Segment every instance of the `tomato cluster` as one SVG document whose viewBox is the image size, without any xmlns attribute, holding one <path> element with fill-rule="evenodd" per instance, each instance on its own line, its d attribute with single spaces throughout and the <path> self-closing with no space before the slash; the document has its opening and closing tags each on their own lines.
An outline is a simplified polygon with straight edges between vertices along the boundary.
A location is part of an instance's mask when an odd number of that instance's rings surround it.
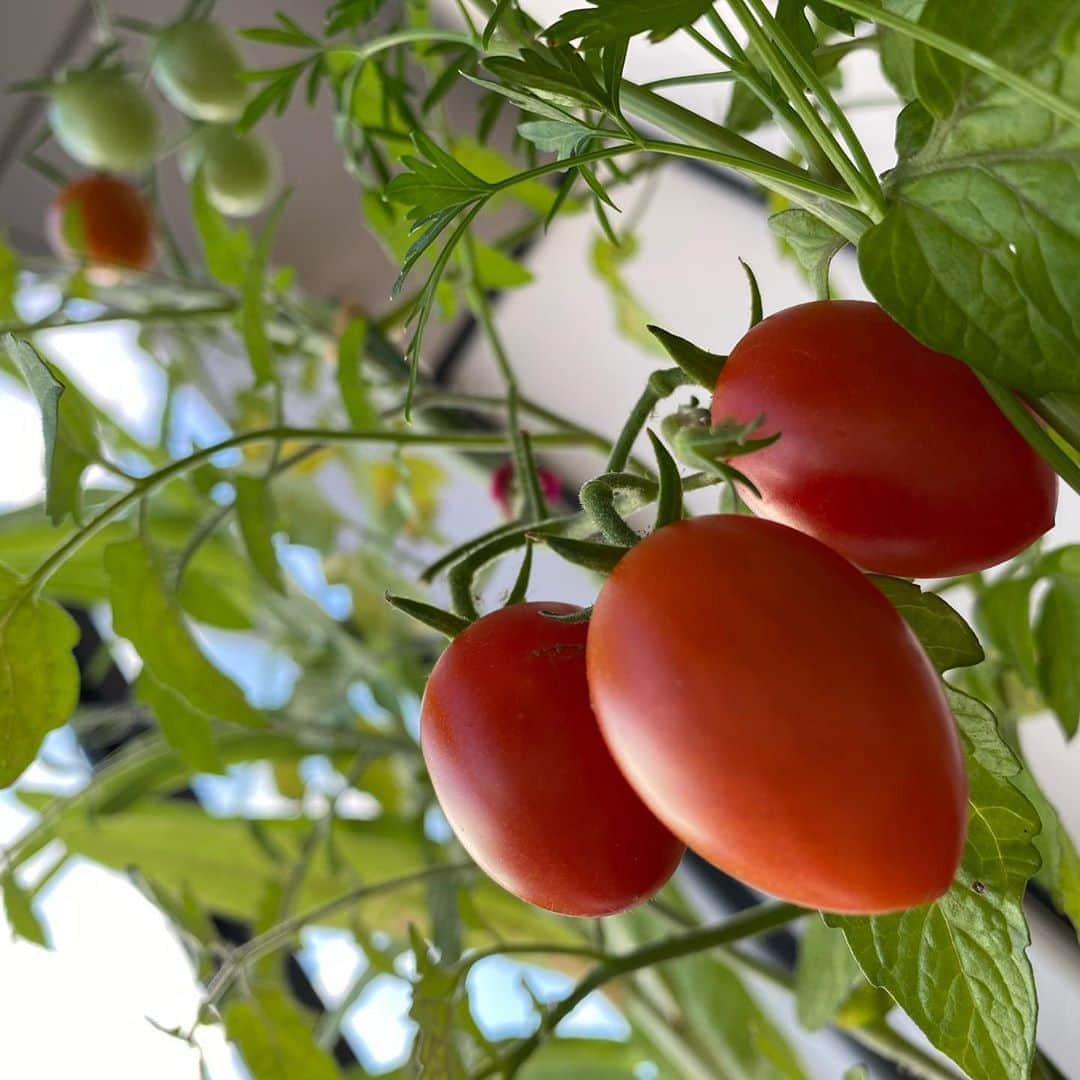
<svg viewBox="0 0 1080 1080">
<path fill-rule="evenodd" d="M 74 161 L 96 172 L 62 188 L 50 211 L 48 234 L 57 254 L 81 258 L 94 268 L 146 270 L 153 263 L 153 214 L 138 187 L 114 174 L 143 173 L 162 155 L 161 123 L 153 101 L 131 76 L 119 67 L 100 65 L 66 74 L 50 86 L 49 124 L 55 140 Z M 153 43 L 151 74 L 161 95 L 193 125 L 181 148 L 181 170 L 189 181 L 199 172 L 208 201 L 222 214 L 238 217 L 253 215 L 268 207 L 279 185 L 280 165 L 274 146 L 258 135 L 236 129 L 248 99 L 243 62 L 230 35 L 222 26 L 204 19 L 180 21 L 162 30 Z"/>
<path fill-rule="evenodd" d="M 460 841 L 491 876 L 524 900 L 570 915 L 604 915 L 637 903 L 664 884 L 686 843 L 718 867 L 767 892 L 810 907 L 852 914 L 886 913 L 933 901 L 950 887 L 962 856 L 967 822 L 967 780 L 962 748 L 939 676 L 897 610 L 859 568 L 911 576 L 938 576 L 984 568 L 1019 551 L 1053 524 L 1056 478 L 1002 416 L 969 368 L 922 346 L 871 303 L 824 302 L 793 308 L 758 324 L 734 350 L 715 387 L 714 419 L 754 420 L 781 437 L 738 461 L 759 492 L 751 504 L 762 516 L 723 514 L 685 519 L 659 529 L 622 555 L 601 591 L 588 623 L 566 620 L 565 604 L 520 604 L 481 617 L 454 639 L 434 669 L 421 708 L 421 744 L 437 796 Z"/>
</svg>

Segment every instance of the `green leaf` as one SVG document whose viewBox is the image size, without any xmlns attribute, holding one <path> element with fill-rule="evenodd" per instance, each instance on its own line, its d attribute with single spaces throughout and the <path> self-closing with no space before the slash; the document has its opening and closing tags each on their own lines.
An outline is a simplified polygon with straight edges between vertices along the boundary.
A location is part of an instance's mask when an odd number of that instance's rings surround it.
<svg viewBox="0 0 1080 1080">
<path fill-rule="evenodd" d="M 1042 791 L 1030 769 L 1025 767 L 1013 781 L 1035 807 L 1043 827 L 1034 840 L 1043 862 L 1035 879 L 1049 894 L 1056 908 L 1069 919 L 1080 935 L 1080 854 L 1057 810 Z"/>
<path fill-rule="evenodd" d="M 859 968 L 842 932 L 829 926 L 821 918 L 810 918 L 800 944 L 796 974 L 796 1002 L 799 1021 L 806 1030 L 817 1030 L 829 1024 L 852 991 L 860 975 Z"/>
<path fill-rule="evenodd" d="M 1031 938 L 1021 906 L 1027 880 L 1038 870 L 1039 858 L 1034 839 L 1041 825 L 1034 808 L 1015 786 L 1019 766 L 998 733 L 993 715 L 979 701 L 951 690 L 947 693 L 967 751 L 970 815 L 963 860 L 952 888 L 936 902 L 892 915 L 868 917 L 826 916 L 829 924 L 841 928 L 868 981 L 887 990 L 933 1044 L 969 1074 L 984 1080 L 1009 1080 L 1027 1075 L 1034 1049 L 1036 1007 L 1035 986 L 1026 950 Z"/>
<path fill-rule="evenodd" d="M 17 253 L 11 248 L 3 234 L 0 234 L 0 321 L 16 321 L 17 313 L 14 302 L 18 284 L 19 262 Z"/>
<path fill-rule="evenodd" d="M 661 352 L 656 341 L 647 328 L 651 320 L 645 308 L 623 275 L 623 267 L 637 255 L 637 241 L 631 236 L 623 236 L 618 244 L 613 244 L 605 235 L 599 234 L 594 239 L 591 251 L 591 261 L 594 271 L 607 286 L 615 309 L 616 328 L 621 335 L 647 352 Z"/>
<path fill-rule="evenodd" d="M 472 138 L 466 136 L 455 139 L 453 148 L 455 158 L 471 172 L 489 184 L 494 184 L 520 174 L 521 166 L 493 147 L 484 145 Z M 504 192 L 493 197 L 489 206 L 498 206 L 502 197 L 518 202 L 539 214 L 548 213 L 555 199 L 555 194 L 549 184 L 538 178 L 533 178 L 513 185 Z"/>
<path fill-rule="evenodd" d="M 104 552 L 105 565 L 109 576 L 114 629 L 117 634 L 128 639 L 139 653 L 146 667 L 157 681 L 181 696 L 195 709 L 226 722 L 260 726 L 264 722 L 260 713 L 249 705 L 241 690 L 203 655 L 185 623 L 173 595 L 165 589 L 162 571 L 155 555 L 140 538 L 110 545 Z"/>
<path fill-rule="evenodd" d="M 379 417 L 370 397 L 370 385 L 362 370 L 363 355 L 369 329 L 366 320 L 359 317 L 352 319 L 339 338 L 337 353 L 337 380 L 343 403 L 351 426 L 359 430 L 375 429 L 380 426 Z"/>
<path fill-rule="evenodd" d="M 239 288 L 245 281 L 253 255 L 253 249 L 249 233 L 244 228 L 233 228 L 210 202 L 206 194 L 204 181 L 201 174 L 197 174 L 191 184 L 192 214 L 200 240 L 207 268 L 212 276 L 222 284 Z"/>
<path fill-rule="evenodd" d="M 11 872 L 0 875 L 0 893 L 2 897 L 5 915 L 15 937 L 24 939 L 47 949 L 50 945 L 45 929 L 34 910 L 32 896 L 23 889 Z"/>
<path fill-rule="evenodd" d="M 799 209 L 784 210 L 770 217 L 769 224 L 772 231 L 791 252 L 806 274 L 818 297 L 826 299 L 829 295 L 829 270 L 832 259 L 847 243 L 845 238 L 809 212 Z"/>
<path fill-rule="evenodd" d="M 521 1071 L 522 1080 L 626 1080 L 639 1074 L 634 1070 L 648 1059 L 648 1054 L 632 1043 L 608 1041 L 594 1038 L 563 1038 L 548 1040 L 530 1059 Z"/>
<path fill-rule="evenodd" d="M 1080 130 L 1007 87 L 920 45 L 915 54 L 915 79 L 921 100 L 936 117 L 924 144 L 905 136 L 904 149 L 920 148 L 893 171 L 887 185 L 890 207 L 883 220 L 863 234 L 858 246 L 863 280 L 884 308 L 919 339 L 934 349 L 957 357 L 1004 385 L 1031 394 L 1080 390 L 1080 277 L 1074 270 L 1080 262 Z M 1034 19 L 1020 0 L 1002 0 L 989 10 L 978 0 L 932 0 L 924 10 L 921 22 L 1072 101 L 1080 101 L 1080 52 L 1068 42 L 1074 5 L 1068 0 L 1051 0 Z"/>
<path fill-rule="evenodd" d="M 34 595 L 28 585 L 0 566 L 0 744 L 0 789 L 13 783 L 34 759 L 46 734 L 66 722 L 77 704 L 79 691 L 79 670 L 71 651 L 80 637 L 76 622 L 58 605 Z"/>
<path fill-rule="evenodd" d="M 846 1070 L 843 1076 L 843 1080 L 870 1080 L 869 1072 L 866 1066 L 862 1064 L 857 1064 Z"/>
<path fill-rule="evenodd" d="M 341 1074 L 330 1055 L 317 1044 L 311 1027 L 285 993 L 274 988 L 260 987 L 250 999 L 232 1001 L 224 1011 L 225 1030 L 239 1050 L 253 1077 L 263 1080 L 338 1080 Z"/>
<path fill-rule="evenodd" d="M 1037 668 L 1038 682 L 1044 699 L 1056 716 L 1066 737 L 1073 738 L 1080 725 L 1080 579 L 1062 577 L 1054 581 L 1043 600 L 1035 628 L 1035 642 L 1038 654 Z"/>
<path fill-rule="evenodd" d="M 718 1065 L 717 1076 L 760 1077 L 764 1080 L 803 1080 L 806 1076 L 795 1053 L 779 1030 L 748 990 L 739 976 L 715 956 L 696 954 L 664 968 L 664 973 L 684 1015 L 686 1026 L 700 1039 L 710 1058 Z"/>
<path fill-rule="evenodd" d="M 727 357 L 709 352 L 687 340 L 657 326 L 650 325 L 645 328 L 652 334 L 679 368 L 696 383 L 712 392 L 715 388 Z"/>
<path fill-rule="evenodd" d="M 519 262 L 490 245 L 474 240 L 473 244 L 476 263 L 476 284 L 485 291 L 498 291 L 525 286 L 533 281 L 533 275 Z"/>
<path fill-rule="evenodd" d="M 483 1036 L 471 1015 L 464 979 L 459 970 L 441 964 L 414 925 L 410 927 L 410 936 L 416 968 L 410 1017 L 418 1027 L 411 1057 L 415 1075 L 423 1080 L 465 1080 L 485 1061 L 494 1060 L 492 1047 Z"/>
<path fill-rule="evenodd" d="M 144 668 L 139 677 L 136 689 L 136 698 L 149 708 L 156 718 L 166 740 L 194 772 L 224 774 L 225 769 L 215 743 L 210 717 L 192 706 L 183 696 L 158 682 L 148 669 Z"/>
<path fill-rule="evenodd" d="M 558 120 L 539 120 L 520 123 L 517 130 L 521 137 L 543 151 L 555 153 L 558 159 L 562 160 L 581 152 L 596 134 L 593 130 L 576 121 Z"/>
<path fill-rule="evenodd" d="M 85 468 L 100 457 L 93 412 L 79 393 L 63 381 L 56 370 L 28 342 L 6 335 L 5 346 L 37 401 L 41 415 L 45 448 L 46 512 L 54 525 L 59 525 L 69 514 L 77 521 L 81 516 L 81 480 Z"/>
<path fill-rule="evenodd" d="M 266 312 L 265 297 L 267 269 L 277 230 L 286 201 L 287 195 L 281 197 L 271 211 L 246 270 L 243 283 L 240 318 L 241 330 L 250 362 L 256 381 L 256 385 L 276 380 L 271 344 L 266 331 Z"/>
<path fill-rule="evenodd" d="M 648 34 L 650 40 L 656 42 L 694 23 L 712 7 L 712 0 L 588 0 L 594 7 L 567 12 L 545 31 L 545 36 L 557 43 L 580 40 L 582 51 L 598 49 L 627 39 L 640 34 Z"/>
<path fill-rule="evenodd" d="M 917 585 L 904 579 L 868 574 L 868 578 L 893 604 L 912 630 L 938 672 L 979 663 L 984 659 L 983 651 L 974 632 L 963 619 L 943 598 L 932 592 L 925 592 Z"/>
<path fill-rule="evenodd" d="M 879 50 L 882 68 L 886 76 L 904 100 L 910 100 L 916 97 L 914 66 L 915 62 L 915 42 L 908 36 L 885 27 L 879 27 L 877 31 L 880 39 Z M 927 0 L 883 0 L 883 8 L 912 22 L 919 22 Z"/>
<path fill-rule="evenodd" d="M 245 549 L 254 567 L 265 582 L 278 592 L 284 594 L 284 584 L 272 537 L 276 513 L 270 487 L 266 478 L 239 473 L 233 480 L 238 522 Z"/>
<path fill-rule="evenodd" d="M 543 543 L 558 556 L 571 564 L 583 567 L 604 574 L 610 573 L 629 549 L 606 543 L 557 536 L 537 535 L 536 540 Z"/>
<path fill-rule="evenodd" d="M 1026 577 L 1008 579 L 992 585 L 980 593 L 975 612 L 976 623 L 985 638 L 1018 673 L 1028 686 L 1037 686 L 1036 653 L 1035 639 L 1030 623 L 1030 597 L 1034 579 Z"/>
</svg>

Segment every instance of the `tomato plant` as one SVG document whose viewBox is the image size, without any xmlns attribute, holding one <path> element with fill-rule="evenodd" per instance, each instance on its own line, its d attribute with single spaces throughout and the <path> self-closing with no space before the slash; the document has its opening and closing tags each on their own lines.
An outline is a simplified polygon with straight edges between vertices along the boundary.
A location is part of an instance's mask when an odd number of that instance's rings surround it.
<svg viewBox="0 0 1080 1080">
<path fill-rule="evenodd" d="M 713 863 L 765 891 L 810 907 L 860 914 L 894 911 L 934 901 L 949 888 L 961 858 L 967 814 L 967 786 L 960 742 L 936 673 L 904 621 L 881 592 L 836 553 L 795 530 L 748 516 L 703 516 L 659 530 L 623 557 L 602 589 L 591 618 L 588 645 L 589 687 L 604 736 L 635 790 L 674 832 Z"/>
<path fill-rule="evenodd" d="M 150 207 L 134 186 L 121 178 L 95 174 L 76 181 L 63 189 L 50 208 L 48 226 L 51 242 L 59 255 L 76 256 L 106 267 L 121 267 L 145 270 L 152 265 L 154 258 L 153 218 Z"/>
<path fill-rule="evenodd" d="M 532 603 L 512 606 L 485 616 L 455 638 L 436 665 L 426 687 L 421 714 L 421 747 L 439 802 L 465 847 L 486 871 L 518 897 L 566 915 L 609 915 L 643 902 L 668 881 L 684 848 L 646 809 L 617 768 L 602 739 L 590 706 L 585 671 L 586 625 L 561 623 L 543 613 L 568 614 L 577 610 L 564 604 Z"/>
<path fill-rule="evenodd" d="M 760 322 L 735 346 L 717 382 L 712 411 L 715 423 L 731 416 L 746 423 L 763 414 L 762 435 L 780 433 L 780 439 L 746 458 L 744 470 L 762 496 L 748 495 L 750 505 L 767 516 L 808 532 L 869 571 L 915 577 L 948 577 L 997 565 L 1030 545 L 1054 525 L 1058 477 L 1006 419 L 968 366 L 923 346 L 874 304 L 856 301 L 822 301 L 789 308 Z"/>
<path fill-rule="evenodd" d="M 98 68 L 69 74 L 52 87 L 49 121 L 53 135 L 66 152 L 76 161 L 90 168 L 120 172 L 141 170 L 151 163 L 159 150 L 160 128 L 157 114 L 150 100 L 128 75 L 114 68 Z"/>
<path fill-rule="evenodd" d="M 1026 921 L 1040 903 L 1080 926 L 1080 852 L 1039 775 L 1030 722 L 1055 723 L 1063 744 L 1080 730 L 1080 559 L 1053 516 L 1080 487 L 1077 13 L 1070 0 L 724 0 L 573 0 L 548 24 L 520 0 L 328 0 L 325 17 L 240 28 L 210 21 L 211 0 L 188 0 L 159 24 L 100 1 L 83 67 L 19 85 L 51 96 L 48 120 L 17 151 L 49 186 L 56 261 L 0 243 L 1 375 L 21 378 L 40 408 L 45 488 L 38 503 L 0 511 L 0 774 L 26 826 L 5 848 L 0 893 L 14 934 L 46 945 L 51 882 L 73 856 L 122 870 L 175 929 L 200 988 L 187 1017 L 161 1025 L 192 1054 L 228 1039 L 252 1074 L 334 1080 L 347 1053 L 341 1032 L 376 980 L 409 995 L 409 1074 L 431 1080 L 555 1075 L 809 1080 L 801 1039 L 831 1024 L 857 1044 L 928 1080 L 1053 1079 L 1053 1028 L 1036 1024 L 1046 919 Z M 531 396 L 519 323 L 494 298 L 550 270 L 525 254 L 549 232 L 588 243 L 571 261 L 594 270 L 613 308 L 599 312 L 584 288 L 561 308 L 534 290 L 542 325 L 613 325 L 641 355 L 641 390 L 618 424 L 600 420 L 584 391 L 618 401 L 636 377 L 629 365 L 607 386 L 582 348 L 574 418 Z M 364 223 L 400 272 L 388 301 L 310 294 L 308 267 L 286 265 L 311 170 L 300 157 L 294 197 L 256 224 L 241 221 L 274 203 L 280 168 L 263 120 L 271 113 L 339 155 Z M 716 241 L 716 260 L 748 256 L 751 328 L 726 358 L 673 322 L 672 290 L 642 290 L 631 260 L 653 260 L 690 310 L 743 308 L 715 279 L 654 246 L 660 233 L 680 253 L 689 228 Z M 761 251 L 734 251 L 727 219 L 705 195 L 681 206 L 677 222 L 640 227 L 684 182 L 679 162 L 736 173 L 753 189 L 787 269 Z M 356 982 L 318 1017 L 283 957 L 314 926 L 334 926 L 358 957 Z M 578 980 L 509 1032 L 491 1021 L 491 962 L 505 953 Z M 108 386 L 73 381 L 69 341 L 115 323 L 139 358 L 138 400 L 157 393 L 161 423 L 133 425 L 119 365 L 94 362 Z M 434 356 L 429 328 L 443 321 L 441 340 L 477 338 L 499 388 L 473 394 Z M 863 142 L 866 60 L 881 64 L 896 153 Z M 621 1038 L 572 1038 L 563 1020 L 608 990 Z M 62 727 L 87 753 L 59 798 L 41 794 L 58 773 L 49 734 Z M 719 870 L 702 887 L 690 861 L 670 876 L 685 841 Z M 95 172 L 139 172 L 137 190 L 113 174 L 71 179 L 64 154 Z M 716 882 L 753 906 L 718 916 Z M 259 48 L 259 68 L 245 72 L 234 40 Z M 267 658 L 256 674 L 228 648 Z"/>
<path fill-rule="evenodd" d="M 216 123 L 233 123 L 242 115 L 247 97 L 243 60 L 228 31 L 217 23 L 204 19 L 184 21 L 167 28 L 156 41 L 152 70 L 155 81 L 165 98 L 178 110 L 193 119 Z"/>
</svg>

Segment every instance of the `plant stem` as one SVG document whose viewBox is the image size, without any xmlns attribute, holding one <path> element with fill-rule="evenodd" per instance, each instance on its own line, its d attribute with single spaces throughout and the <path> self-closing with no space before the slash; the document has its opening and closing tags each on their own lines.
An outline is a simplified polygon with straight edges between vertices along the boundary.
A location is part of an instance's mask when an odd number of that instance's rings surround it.
<svg viewBox="0 0 1080 1080">
<path fill-rule="evenodd" d="M 796 76 L 793 59 L 797 54 L 778 26 L 774 24 L 766 28 L 759 24 L 743 0 L 729 0 L 730 7 L 781 87 L 788 96 L 793 107 L 850 188 L 860 196 L 859 204 L 880 212 L 883 206 L 883 200 L 875 178 L 872 185 L 851 161 L 815 107 L 805 96 L 805 87 Z"/>
<path fill-rule="evenodd" d="M 499 1065 L 487 1067 L 475 1075 L 475 1080 L 497 1074 L 512 1076 L 548 1036 L 552 1034 L 562 1020 L 593 992 L 613 979 L 652 966 L 770 931 L 804 916 L 807 910 L 791 904 L 768 902 L 732 916 L 721 923 L 694 929 L 672 936 L 600 962 L 584 976 L 570 993 L 545 1012 L 537 1030 L 517 1045 Z"/>
<path fill-rule="evenodd" d="M 27 580 L 25 596 L 38 591 L 54 572 L 74 553 L 118 516 L 168 482 L 225 451 L 260 442 L 273 442 L 277 440 L 306 441 L 324 444 L 366 443 L 438 447 L 487 451 L 508 448 L 508 438 L 503 435 L 475 434 L 449 434 L 325 429 L 277 426 L 240 433 L 175 461 L 142 479 L 128 492 L 102 509 L 99 514 L 52 552 Z M 533 440 L 539 444 L 555 446 L 581 445 L 582 439 L 573 432 L 540 433 Z"/>
<path fill-rule="evenodd" d="M 976 375 L 983 386 L 1015 428 L 1072 489 L 1080 494 L 1080 465 L 1053 440 L 1014 392 L 976 371 Z"/>
<path fill-rule="evenodd" d="M 353 904 L 406 887 L 428 881 L 434 877 L 462 874 L 475 869 L 469 861 L 443 864 L 373 884 L 360 886 L 330 900 L 284 920 L 236 949 L 215 975 L 207 987 L 204 1006 L 214 1006 L 222 997 L 235 977 L 248 963 L 287 944 L 299 930 Z"/>
<path fill-rule="evenodd" d="M 404 44 L 431 42 L 448 42 L 479 48 L 480 43 L 476 36 L 466 32 L 428 27 L 417 27 L 395 31 L 361 45 L 332 45 L 327 50 L 327 54 L 338 54 L 352 57 L 359 62 L 363 62 L 382 52 Z"/>
<path fill-rule="evenodd" d="M 1025 78 L 1001 66 L 990 58 L 927 27 L 904 18 L 873 2 L 866 0 L 832 0 L 835 6 L 899 33 L 954 58 L 1008 86 L 1027 99 L 1040 105 L 1061 118 L 1075 125 L 1080 125 L 1080 109 Z"/>
<path fill-rule="evenodd" d="M 84 319 L 72 320 L 54 313 L 32 324 L 9 322 L 0 324 L 0 333 L 29 334 L 44 330 L 74 326 L 90 326 L 125 321 L 140 323 L 192 321 L 211 320 L 234 314 L 239 306 L 237 302 L 229 302 L 207 305 L 185 309 L 167 308 L 152 308 L 137 312 L 110 312 Z"/>
</svg>

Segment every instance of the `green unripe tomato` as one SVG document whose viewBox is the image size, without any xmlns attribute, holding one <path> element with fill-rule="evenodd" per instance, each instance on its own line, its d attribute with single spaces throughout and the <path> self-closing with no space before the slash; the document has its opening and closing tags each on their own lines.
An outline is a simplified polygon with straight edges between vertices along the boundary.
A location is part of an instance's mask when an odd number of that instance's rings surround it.
<svg viewBox="0 0 1080 1080">
<path fill-rule="evenodd" d="M 114 68 L 90 70 L 71 74 L 52 89 L 52 102 L 49 113 L 49 123 L 56 140 L 74 160 L 90 168 L 115 172 L 142 170 L 152 163 L 159 149 L 160 127 L 157 113 L 147 96 L 120 70 Z"/>
<path fill-rule="evenodd" d="M 247 86 L 243 77 L 244 63 L 229 33 L 217 23 L 205 19 L 179 23 L 165 30 L 159 38 L 152 67 L 152 74 L 161 93 L 177 110 L 194 119 L 217 123 L 232 123 L 241 117 L 247 98 Z"/>
<path fill-rule="evenodd" d="M 182 172 L 190 179 L 200 169 L 208 200 L 222 214 L 233 217 L 246 217 L 258 213 L 270 204 L 278 188 L 280 169 L 278 154 L 272 144 L 256 134 L 240 132 L 228 127 L 210 127 L 198 133 L 183 153 L 181 160 Z"/>
</svg>

